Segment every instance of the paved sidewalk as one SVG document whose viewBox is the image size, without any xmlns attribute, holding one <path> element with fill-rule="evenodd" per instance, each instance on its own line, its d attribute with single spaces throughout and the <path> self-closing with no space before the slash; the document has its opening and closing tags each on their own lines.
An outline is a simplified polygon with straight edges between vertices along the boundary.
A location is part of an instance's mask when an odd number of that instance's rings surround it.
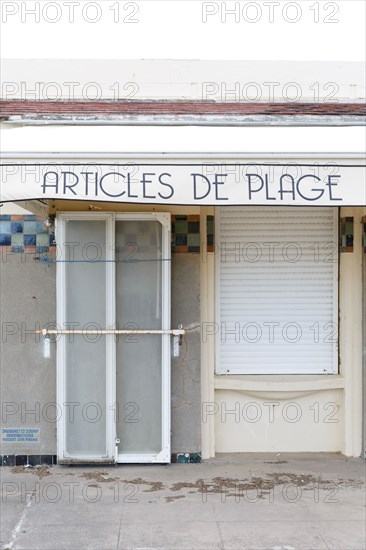
<svg viewBox="0 0 366 550">
<path fill-rule="evenodd" d="M 2 493 L 1 516 L 1 548 L 31 550 L 35 549 L 56 550 L 179 549 L 227 549 L 316 550 L 325 549 L 360 550 L 365 548 L 365 460 L 349 459 L 337 454 L 248 454 L 244 455 L 221 455 L 202 464 L 142 465 L 133 466 L 26 468 L 0 468 Z"/>
</svg>

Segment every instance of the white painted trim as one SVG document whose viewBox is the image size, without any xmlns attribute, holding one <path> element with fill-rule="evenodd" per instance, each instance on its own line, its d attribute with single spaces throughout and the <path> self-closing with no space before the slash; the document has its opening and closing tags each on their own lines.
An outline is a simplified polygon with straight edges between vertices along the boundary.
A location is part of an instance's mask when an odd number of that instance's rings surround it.
<svg viewBox="0 0 366 550">
<path fill-rule="evenodd" d="M 339 348 L 340 344 L 339 323 L 339 263 L 340 259 L 339 257 L 340 253 L 339 248 L 339 226 L 340 208 L 333 208 L 333 240 L 336 247 L 336 261 L 333 262 L 333 323 L 337 330 L 336 334 L 337 336 L 337 341 L 335 345 L 333 345 L 333 375 L 338 375 L 340 367 L 339 362 Z"/>
<path fill-rule="evenodd" d="M 62 405 L 64 403 L 65 383 L 65 370 L 64 366 L 65 350 L 65 339 L 61 338 L 57 344 L 56 349 L 56 401 L 62 408 L 62 412 L 61 416 L 57 421 L 57 449 L 58 463 L 64 459 L 65 447 L 65 418 L 64 409 Z M 56 264 L 56 319 L 58 325 L 63 326 L 62 323 L 65 318 L 65 301 L 63 298 L 65 295 L 65 266 L 62 264 Z M 62 215 L 58 215 L 55 221 L 55 235 L 58 243 L 65 243 L 65 225 Z"/>
<path fill-rule="evenodd" d="M 171 217 L 169 212 L 160 212 L 151 211 L 147 212 L 115 212 L 116 220 L 122 219 L 127 220 L 140 221 L 152 219 L 159 221 L 164 228 L 168 228 L 170 230 Z"/>
<path fill-rule="evenodd" d="M 160 453 L 156 454 L 117 454 L 117 463 L 127 463 L 138 464 L 149 463 L 171 463 L 170 446 L 169 444 L 168 446 L 164 447 Z"/>
<path fill-rule="evenodd" d="M 220 309 L 221 304 L 220 299 L 221 294 L 220 289 L 220 256 L 221 252 L 220 248 L 221 238 L 221 234 L 220 230 L 221 224 L 221 208 L 215 207 L 215 322 L 218 326 L 215 327 L 218 329 L 215 338 L 215 356 L 214 375 L 225 374 L 220 371 L 220 364 L 219 364 L 221 353 L 221 341 L 220 343 L 221 335 L 220 324 L 221 320 Z"/>
<path fill-rule="evenodd" d="M 251 153 L 235 152 L 188 152 L 184 153 L 180 152 L 134 152 L 128 153 L 102 152 L 58 152 L 30 152 L 26 151 L 10 152 L 1 152 L 1 160 L 12 159 L 112 159 L 157 159 L 164 162 L 164 159 L 251 159 L 295 159 L 366 159 L 365 153 L 349 152 L 313 152 L 309 153 L 299 152 L 255 152 Z"/>
<path fill-rule="evenodd" d="M 208 311 L 209 317 L 216 323 L 215 310 L 216 299 L 215 292 L 215 254 L 211 253 L 207 255 L 208 265 L 208 304 L 209 308 Z M 213 403 L 215 400 L 214 379 L 215 375 L 214 370 L 216 358 L 216 350 L 214 345 L 210 345 L 208 350 L 210 386 L 210 390 Z M 211 456 L 215 457 L 215 421 L 213 416 L 211 417 L 210 428 L 211 439 L 210 450 Z"/>
<path fill-rule="evenodd" d="M 203 459 L 207 459 L 215 456 L 215 425 L 214 416 L 205 413 L 213 406 L 215 398 L 214 379 L 215 350 L 214 337 L 203 339 L 203 331 L 204 323 L 215 323 L 215 288 L 214 284 L 215 276 L 215 253 L 207 253 L 207 235 L 206 228 L 207 216 L 214 210 L 209 207 L 201 207 L 200 214 L 201 231 L 200 276 L 201 341 L 201 450 Z"/>
<path fill-rule="evenodd" d="M 277 375 L 269 377 L 268 375 L 248 375 L 241 377 L 241 375 L 234 375 L 230 376 L 215 376 L 215 389 L 241 391 L 247 394 L 253 393 L 258 394 L 262 393 L 269 394 L 270 392 L 287 393 L 305 392 L 306 394 L 320 391 L 344 388 L 345 382 L 344 377 L 340 376 L 308 375 Z"/>
<path fill-rule="evenodd" d="M 200 253 L 200 309 L 201 331 L 201 348 L 200 352 L 201 372 L 201 401 L 200 405 L 201 425 L 201 448 L 202 458 L 206 459 L 211 457 L 210 450 L 210 431 L 208 421 L 203 422 L 203 417 L 204 407 L 213 400 L 211 395 L 212 391 L 209 374 L 208 343 L 202 339 L 204 323 L 208 323 L 208 283 L 207 278 L 208 274 L 207 263 L 207 214 L 208 216 L 207 207 L 201 207 L 200 212 L 200 240 L 201 244 Z"/>
<path fill-rule="evenodd" d="M 156 462 L 170 463 L 171 459 L 171 336 L 167 334 L 162 336 L 163 343 L 162 352 L 163 365 L 162 363 L 162 405 L 163 413 L 162 418 L 163 422 L 162 433 L 162 450 L 156 458 Z M 162 275 L 162 328 L 168 331 L 171 327 L 171 261 L 163 262 Z M 170 213 L 162 213 L 164 214 L 155 213 L 156 218 L 162 225 L 162 254 L 164 258 L 171 258 L 171 217 Z"/>
<path fill-rule="evenodd" d="M 106 405 L 107 417 L 106 435 L 107 441 L 107 452 L 116 462 L 116 424 L 114 420 L 114 414 L 112 414 L 112 408 L 116 400 L 116 346 L 114 340 L 114 336 L 110 334 L 105 336 L 106 340 L 106 369 L 107 407 Z M 111 328 L 116 326 L 116 305 L 115 264 L 113 262 L 115 255 L 115 217 L 114 213 L 110 213 L 107 218 L 106 237 L 106 258 L 108 261 L 106 264 L 106 326 Z"/>
</svg>

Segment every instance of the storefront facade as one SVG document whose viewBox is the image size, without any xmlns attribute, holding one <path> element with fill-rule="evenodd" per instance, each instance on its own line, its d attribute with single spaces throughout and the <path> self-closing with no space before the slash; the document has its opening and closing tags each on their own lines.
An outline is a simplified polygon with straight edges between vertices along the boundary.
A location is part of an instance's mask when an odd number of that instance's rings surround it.
<svg viewBox="0 0 366 550">
<path fill-rule="evenodd" d="M 223 453 L 271 452 L 340 452 L 350 457 L 363 454 L 363 305 L 364 218 L 366 214 L 366 164 L 359 132 L 346 142 L 364 116 L 345 128 L 314 128 L 295 153 L 287 144 L 305 128 L 291 128 L 280 144 L 282 128 L 262 128 L 259 138 L 249 126 L 244 137 L 262 140 L 262 149 L 254 152 L 253 145 L 238 145 L 238 154 L 225 150 L 228 134 L 235 141 L 237 128 L 229 129 L 226 112 L 217 128 L 203 128 L 220 140 L 212 149 L 207 134 L 199 152 L 188 148 L 197 127 L 167 129 L 162 138 L 153 127 L 120 128 L 121 147 L 112 153 L 69 144 L 78 140 L 80 128 L 49 127 L 55 139 L 47 150 L 36 123 L 18 135 L 2 158 L 2 202 L 22 204 L 31 214 L 2 214 L 2 385 L 3 389 L 2 444 L 3 463 L 44 460 L 61 463 L 194 462 Z M 337 150 L 321 144 L 324 129 L 338 135 Z M 158 150 L 154 153 L 142 141 L 153 137 Z M 38 147 L 21 145 L 31 135 Z M 178 142 L 176 136 L 184 136 L 186 151 Z"/>
</svg>

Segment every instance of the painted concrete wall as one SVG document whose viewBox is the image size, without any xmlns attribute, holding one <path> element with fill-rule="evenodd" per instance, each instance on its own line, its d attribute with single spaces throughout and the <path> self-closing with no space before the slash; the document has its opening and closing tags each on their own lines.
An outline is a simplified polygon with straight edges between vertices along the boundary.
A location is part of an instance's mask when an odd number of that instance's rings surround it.
<svg viewBox="0 0 366 550">
<path fill-rule="evenodd" d="M 196 254 L 172 254 L 172 327 L 176 328 L 179 324 L 193 329 L 184 336 L 182 345 L 180 349 L 180 357 L 172 359 L 172 453 L 201 451 L 200 380 L 200 331 L 194 328 L 199 324 L 200 312 L 200 295 L 199 282 L 200 256 Z"/>
<path fill-rule="evenodd" d="M 2 64 L 2 77 L 3 85 L 0 92 L 3 99 L 29 99 L 58 100 L 107 98 L 112 99 L 178 99 L 232 101 L 289 101 L 297 93 L 297 101 L 314 101 L 314 96 L 320 101 L 329 101 L 329 94 L 333 92 L 335 101 L 362 101 L 365 95 L 365 65 L 361 62 L 313 61 L 260 61 L 233 60 L 137 59 L 130 60 L 112 59 L 3 59 Z M 329 83 L 337 83 L 334 91 L 329 87 Z"/>
<path fill-rule="evenodd" d="M 42 264 L 34 260 L 35 254 L 12 254 L 1 251 L 2 261 L 0 265 L 1 315 L 2 336 L 1 347 L 1 378 L 2 428 L 40 428 L 40 438 L 38 443 L 2 443 L 1 454 L 56 454 L 56 423 L 48 420 L 55 417 L 55 408 L 45 406 L 56 401 L 56 375 L 55 344 L 50 345 L 50 358 L 44 358 L 43 337 L 36 341 L 34 334 L 26 334 L 26 330 L 35 330 L 37 322 L 42 326 L 55 321 L 56 288 L 55 265 Z M 37 413 L 26 412 L 33 410 Z"/>
</svg>

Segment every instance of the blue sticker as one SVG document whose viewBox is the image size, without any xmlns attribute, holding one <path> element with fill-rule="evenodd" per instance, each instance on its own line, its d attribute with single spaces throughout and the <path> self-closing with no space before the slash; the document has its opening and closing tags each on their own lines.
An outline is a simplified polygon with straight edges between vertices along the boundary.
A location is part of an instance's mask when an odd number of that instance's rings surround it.
<svg viewBox="0 0 366 550">
<path fill-rule="evenodd" d="M 31 443 L 35 443 L 39 442 L 40 432 L 40 428 L 2 428 L 1 431 L 2 438 L 2 442 L 7 442 L 19 443 L 24 442 Z"/>
</svg>

